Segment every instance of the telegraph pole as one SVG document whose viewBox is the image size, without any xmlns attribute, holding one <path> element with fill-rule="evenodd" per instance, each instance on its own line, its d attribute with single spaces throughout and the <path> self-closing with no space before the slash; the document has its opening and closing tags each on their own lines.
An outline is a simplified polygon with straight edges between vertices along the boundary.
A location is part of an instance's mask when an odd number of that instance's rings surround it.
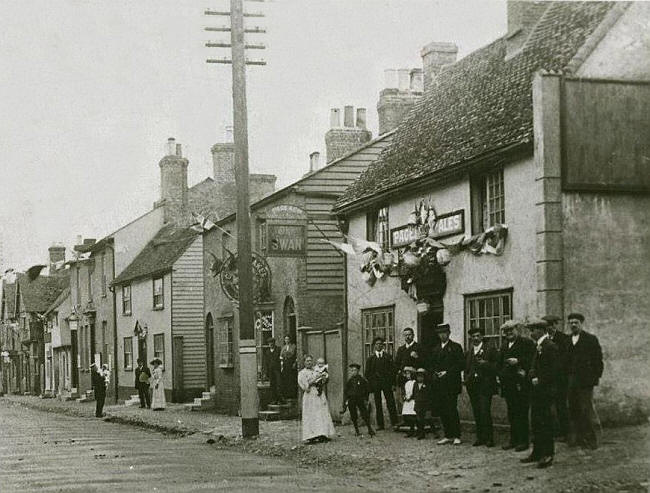
<svg viewBox="0 0 650 493">
<path fill-rule="evenodd" d="M 230 12 L 218 12 L 207 10 L 205 15 L 230 15 L 231 23 L 230 27 L 214 28 L 205 28 L 209 31 L 224 32 L 231 31 L 231 44 L 217 42 L 205 43 L 209 47 L 231 47 L 232 59 L 208 59 L 207 63 L 232 63 L 232 73 L 235 175 L 237 191 L 237 266 L 239 282 L 239 345 L 239 359 L 242 431 L 242 437 L 247 438 L 259 436 L 259 403 L 257 385 L 257 369 L 256 338 L 253 309 L 254 299 L 253 292 L 252 253 L 250 214 L 248 147 L 246 84 L 246 65 L 265 65 L 264 61 L 246 60 L 245 49 L 264 49 L 264 44 L 245 44 L 245 33 L 264 33 L 263 28 L 244 28 L 244 17 L 263 17 L 263 14 L 243 14 L 243 0 L 230 0 Z"/>
</svg>

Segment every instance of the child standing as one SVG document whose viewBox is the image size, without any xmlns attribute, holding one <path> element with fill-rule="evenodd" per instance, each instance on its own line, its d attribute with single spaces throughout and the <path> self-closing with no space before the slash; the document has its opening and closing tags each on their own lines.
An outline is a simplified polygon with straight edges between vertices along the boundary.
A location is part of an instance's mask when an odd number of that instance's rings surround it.
<svg viewBox="0 0 650 493">
<path fill-rule="evenodd" d="M 425 427 L 426 413 L 430 406 L 430 395 L 428 386 L 425 382 L 426 370 L 422 368 L 418 368 L 416 372 L 416 380 L 413 389 L 414 408 L 416 416 L 417 430 L 417 439 L 420 440 L 425 438 Z"/>
<path fill-rule="evenodd" d="M 345 387 L 344 404 L 341 415 L 345 412 L 346 406 L 349 410 L 351 419 L 355 429 L 355 435 L 358 436 L 360 435 L 358 424 L 358 411 L 367 426 L 369 435 L 372 437 L 375 433 L 370 423 L 370 418 L 368 408 L 369 384 L 367 380 L 360 374 L 360 364 L 353 363 L 349 365 L 350 376 Z"/>
<path fill-rule="evenodd" d="M 413 394 L 415 368 L 406 365 L 403 370 L 403 374 L 406 381 L 405 381 L 403 389 L 403 399 L 402 414 L 403 422 L 409 426 L 409 430 L 406 435 L 407 437 L 411 437 L 415 436 L 416 415 L 415 408 L 415 402 Z"/>
</svg>

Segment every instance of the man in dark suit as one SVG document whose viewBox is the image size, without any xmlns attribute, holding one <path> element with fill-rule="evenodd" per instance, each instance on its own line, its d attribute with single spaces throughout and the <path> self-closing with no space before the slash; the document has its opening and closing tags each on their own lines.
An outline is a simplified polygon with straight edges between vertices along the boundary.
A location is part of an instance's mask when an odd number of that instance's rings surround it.
<svg viewBox="0 0 650 493">
<path fill-rule="evenodd" d="M 278 404 L 283 402 L 280 384 L 281 386 L 281 372 L 282 368 L 280 356 L 281 348 L 276 345 L 275 338 L 272 337 L 268 339 L 267 343 L 269 347 L 266 353 L 265 366 L 266 373 L 269 379 L 272 396 L 272 404 Z"/>
<path fill-rule="evenodd" d="M 431 357 L 434 399 L 438 405 L 440 417 L 443 425 L 445 437 L 437 443 L 441 445 L 451 443 L 458 446 L 461 442 L 460 435 L 460 423 L 457 404 L 458 396 L 462 391 L 461 373 L 464 368 L 464 357 L 463 350 L 460 344 L 450 340 L 450 326 L 446 324 L 439 324 L 436 329 L 441 342 L 433 349 Z"/>
<path fill-rule="evenodd" d="M 373 352 L 366 361 L 366 377 L 370 385 L 370 389 L 374 396 L 376 414 L 377 430 L 384 430 L 384 424 L 383 409 L 381 395 L 384 394 L 392 427 L 395 427 L 397 423 L 397 414 L 393 390 L 393 386 L 395 382 L 395 371 L 392 357 L 385 352 L 385 340 L 381 337 L 376 337 L 373 341 Z"/>
<path fill-rule="evenodd" d="M 94 393 L 96 405 L 95 417 L 104 417 L 103 409 L 106 393 L 106 383 L 103 375 L 100 371 L 99 367 L 94 363 L 90 367 L 91 373 L 91 383 Z"/>
<path fill-rule="evenodd" d="M 416 368 L 420 368 L 422 365 L 422 361 L 420 353 L 420 347 L 414 339 L 414 330 L 410 327 L 403 328 L 403 334 L 404 344 L 400 346 L 397 350 L 395 358 L 395 365 L 397 373 L 397 385 L 401 388 L 405 382 L 403 372 L 404 367 L 409 366 Z"/>
<path fill-rule="evenodd" d="M 529 424 L 530 390 L 527 378 L 536 349 L 535 343 L 529 338 L 520 336 L 521 323 L 509 319 L 501 327 L 504 338 L 500 354 L 499 375 L 501 386 L 501 395 L 506 400 L 508 420 L 510 425 L 510 442 L 502 447 L 505 451 L 514 448 L 517 452 L 526 450 L 529 446 Z"/>
<path fill-rule="evenodd" d="M 558 441 L 565 441 L 568 435 L 569 426 L 567 397 L 568 387 L 568 379 L 567 368 L 568 352 L 570 341 L 570 337 L 563 332 L 559 326 L 561 318 L 555 315 L 547 315 L 541 318 L 546 321 L 548 325 L 549 338 L 558 346 L 560 361 L 558 380 L 552 408 L 554 421 L 554 430 L 555 436 Z"/>
<path fill-rule="evenodd" d="M 540 319 L 533 319 L 527 325 L 530 329 L 532 339 L 538 343 L 529 374 L 531 389 L 531 417 L 533 437 L 533 451 L 527 458 L 521 459 L 522 463 L 537 462 L 537 468 L 547 468 L 553 463 L 554 453 L 553 423 L 551 411 L 551 406 L 559 371 L 559 352 L 557 346 L 550 340 L 546 322 Z"/>
<path fill-rule="evenodd" d="M 579 313 L 571 313 L 568 317 L 568 321 L 571 331 L 571 338 L 568 353 L 568 392 L 569 412 L 571 424 L 571 435 L 569 441 L 570 446 L 580 445 L 592 449 L 597 449 L 598 443 L 595 428 L 598 424 L 598 419 L 593 404 L 593 388 L 598 385 L 604 369 L 602 350 L 597 337 L 583 330 L 584 316 Z"/>
<path fill-rule="evenodd" d="M 137 360 L 138 366 L 135 371 L 135 386 L 138 391 L 140 402 L 140 408 L 151 408 L 151 399 L 149 391 L 151 372 L 143 359 L 140 358 Z"/>
<path fill-rule="evenodd" d="M 426 414 L 430 407 L 431 398 L 429 385 L 425 382 L 426 376 L 426 371 L 423 367 L 416 370 L 416 381 L 413 387 L 413 391 L 414 407 L 416 415 L 417 431 L 417 439 L 420 440 L 425 438 L 426 434 L 425 430 L 426 418 Z"/>
<path fill-rule="evenodd" d="M 471 347 L 467 350 L 464 374 L 466 388 L 469 395 L 476 426 L 476 440 L 472 446 L 484 445 L 488 447 L 494 447 L 493 425 L 491 411 L 492 396 L 497 393 L 497 384 L 496 377 L 498 361 L 498 352 L 485 341 L 483 328 L 471 328 L 468 333 L 471 338 Z"/>
</svg>

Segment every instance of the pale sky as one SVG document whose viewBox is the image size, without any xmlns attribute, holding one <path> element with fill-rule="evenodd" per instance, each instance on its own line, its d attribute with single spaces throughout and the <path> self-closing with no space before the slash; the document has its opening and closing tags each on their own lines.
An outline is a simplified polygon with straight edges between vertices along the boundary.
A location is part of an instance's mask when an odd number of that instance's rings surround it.
<svg viewBox="0 0 650 493">
<path fill-rule="evenodd" d="M 190 186 L 212 174 L 210 146 L 224 138 L 224 127 L 232 122 L 230 66 L 205 64 L 205 58 L 228 55 L 226 51 L 202 46 L 206 40 L 225 38 L 202 30 L 207 25 L 222 25 L 229 20 L 202 15 L 205 8 L 227 9 L 227 0 L 144 0 L 136 1 L 23 0 L 2 2 L 4 24 L 0 34 L 0 198 L 0 243 L 3 251 L 0 268 L 22 268 L 47 261 L 47 248 L 55 241 L 71 246 L 76 236 L 100 238 L 150 209 L 159 194 L 159 161 L 164 153 L 166 139 L 172 135 L 182 144 L 189 161 Z M 383 69 L 421 67 L 420 48 L 431 41 L 457 42 L 461 57 L 505 33 L 505 1 L 488 0 L 277 0 L 268 3 L 246 2 L 246 9 L 265 12 L 267 17 L 252 24 L 266 26 L 268 33 L 256 39 L 267 42 L 266 67 L 249 67 L 248 97 L 250 162 L 251 172 L 277 174 L 279 188 L 301 177 L 308 169 L 310 151 L 320 150 L 324 159 L 324 136 L 329 124 L 329 108 L 350 105 L 368 108 L 369 128 L 377 135 L 376 102 L 383 85 Z"/>
</svg>

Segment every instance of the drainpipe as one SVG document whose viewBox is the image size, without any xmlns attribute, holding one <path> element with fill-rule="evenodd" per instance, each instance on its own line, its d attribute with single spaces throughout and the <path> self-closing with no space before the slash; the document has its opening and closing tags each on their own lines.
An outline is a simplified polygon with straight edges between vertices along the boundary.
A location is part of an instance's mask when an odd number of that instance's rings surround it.
<svg viewBox="0 0 650 493">
<path fill-rule="evenodd" d="M 116 405 L 119 400 L 118 392 L 119 384 L 118 366 L 117 321 L 116 296 L 115 287 L 112 285 L 109 289 L 112 294 L 113 328 L 113 360 L 114 364 L 113 371 L 114 393 L 114 399 Z M 109 247 L 112 253 L 111 255 L 112 259 L 111 264 L 111 281 L 115 279 L 115 250 L 114 245 Z"/>
</svg>

